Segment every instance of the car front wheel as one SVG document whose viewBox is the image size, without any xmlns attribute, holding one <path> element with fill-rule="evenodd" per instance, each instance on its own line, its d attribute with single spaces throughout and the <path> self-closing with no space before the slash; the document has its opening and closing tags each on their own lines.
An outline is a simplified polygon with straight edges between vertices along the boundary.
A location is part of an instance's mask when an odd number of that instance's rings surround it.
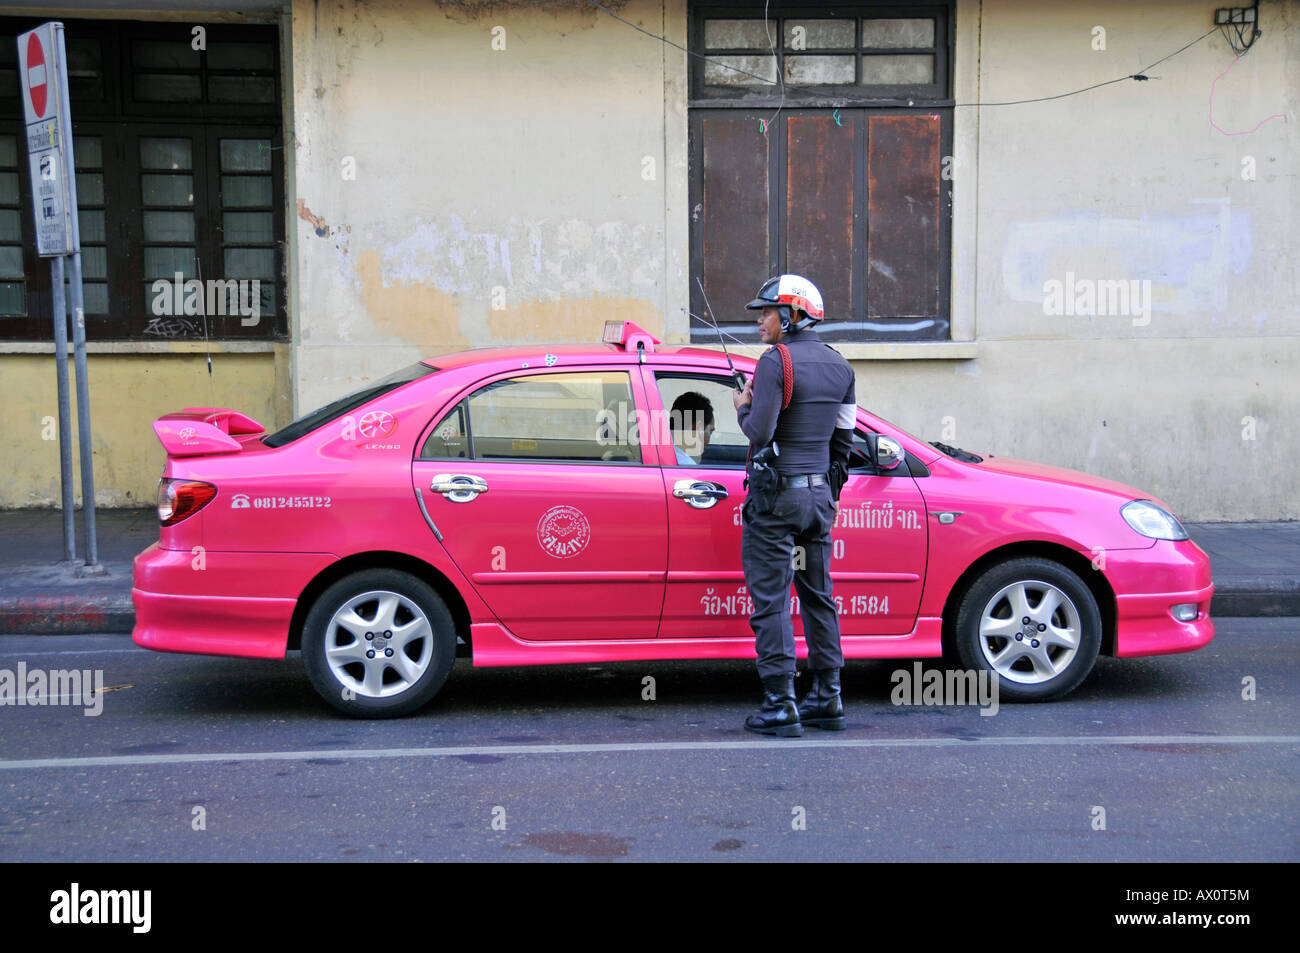
<svg viewBox="0 0 1300 953">
<path fill-rule="evenodd" d="M 334 583 L 316 600 L 304 624 L 301 653 L 308 677 L 316 691 L 335 708 L 354 717 L 375 718 L 405 715 L 429 702 L 446 682 L 454 662 L 456 646 L 455 624 L 445 603 L 427 583 L 407 573 L 388 569 L 363 570 Z"/>
<path fill-rule="evenodd" d="M 992 567 L 977 578 L 961 602 L 955 625 L 955 646 L 964 667 L 998 674 L 1000 697 L 1014 701 L 1044 701 L 1060 698 L 1076 688 L 1092 670 L 1101 645 L 1102 623 L 1096 599 L 1084 581 L 1072 569 L 1051 560 L 1033 557 L 1012 559 Z"/>
</svg>

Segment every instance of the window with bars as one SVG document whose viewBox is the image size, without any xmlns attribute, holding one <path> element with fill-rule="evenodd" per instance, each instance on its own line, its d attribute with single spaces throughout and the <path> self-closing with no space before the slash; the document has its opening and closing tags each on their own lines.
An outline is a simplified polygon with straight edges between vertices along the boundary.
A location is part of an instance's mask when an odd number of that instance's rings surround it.
<svg viewBox="0 0 1300 953">
<path fill-rule="evenodd" d="M 108 247 L 106 230 L 103 143 L 103 136 L 84 135 L 76 138 L 74 144 L 74 154 L 78 207 L 78 222 L 81 246 L 83 301 L 85 313 L 89 315 L 105 315 L 109 314 L 108 269 Z"/>
<path fill-rule="evenodd" d="M 895 93 L 901 89 L 937 97 L 942 91 L 944 58 L 938 48 L 937 18 L 922 11 L 912 16 L 882 15 L 884 11 L 867 9 L 835 18 L 804 14 L 774 15 L 769 7 L 769 18 L 732 18 L 726 15 L 702 17 L 700 35 L 703 58 L 698 76 L 701 94 L 722 96 L 728 88 L 792 85 L 802 88 L 839 87 Z"/>
<path fill-rule="evenodd" d="M 194 49 L 192 24 L 152 24 L 65 20 L 87 331 L 90 340 L 227 339 L 281 339 L 285 336 L 283 147 L 280 113 L 278 38 L 275 26 L 206 25 L 206 49 Z M 0 340 L 49 340 L 52 335 L 48 261 L 35 256 L 14 38 L 37 22 L 0 17 Z"/>
<path fill-rule="evenodd" d="M 827 308 L 821 335 L 831 341 L 932 340 L 950 337 L 949 298 L 951 193 L 942 177 L 944 155 L 951 155 L 951 8 L 947 5 L 902 6 L 866 3 L 820 7 L 768 5 L 732 0 L 692 4 L 690 26 L 691 60 L 690 120 L 692 277 L 701 276 L 718 321 L 736 338 L 758 341 L 753 314 L 742 308 L 766 278 L 784 272 L 804 274 L 820 287 Z M 716 341 L 719 335 L 704 321 L 692 320 L 692 340 Z M 703 294 L 692 279 L 692 312 L 703 314 Z"/>
<path fill-rule="evenodd" d="M 27 169 L 20 167 L 19 147 L 25 147 L 25 140 L 14 134 L 0 134 L 0 317 L 26 315 L 26 291 L 24 265 L 22 197 L 19 188 L 19 176 Z"/>
</svg>

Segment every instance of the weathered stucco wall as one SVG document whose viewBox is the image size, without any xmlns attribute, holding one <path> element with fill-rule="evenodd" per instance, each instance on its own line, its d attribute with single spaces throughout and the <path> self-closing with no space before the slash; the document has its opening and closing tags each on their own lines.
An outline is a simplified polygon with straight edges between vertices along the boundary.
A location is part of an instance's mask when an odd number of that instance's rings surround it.
<svg viewBox="0 0 1300 953">
<path fill-rule="evenodd" d="M 844 347 L 858 369 L 860 402 L 926 438 L 1082 469 L 1135 484 L 1191 519 L 1300 519 L 1297 445 L 1286 433 L 1297 412 L 1297 171 L 1300 164 L 1300 1 L 1264 3 L 1261 40 L 1216 84 L 1213 119 L 1226 132 L 1248 131 L 1270 115 L 1285 114 L 1244 135 L 1225 135 L 1210 124 L 1210 86 L 1235 58 L 1218 33 L 1151 71 L 1149 82 L 1126 81 L 1066 99 L 1026 105 L 956 110 L 953 255 L 954 337 L 974 346 Z M 292 26 L 296 305 L 296 393 L 300 413 L 419 356 L 484 344 L 592 340 L 606 318 L 631 318 L 673 341 L 687 336 L 686 57 L 581 4 L 512 5 L 294 0 Z M 1019 0 L 957 0 L 956 101 L 993 102 L 1050 95 L 1136 72 L 1211 28 L 1212 9 L 1181 0 L 1048 5 Z M 1044 287 L 1054 280 L 1075 300 L 1086 282 L 1139 282 L 1124 314 L 1050 314 Z M 651 31 L 685 42 L 686 4 L 631 0 L 620 13 Z"/>
<path fill-rule="evenodd" d="M 1262 3 L 1263 35 L 1239 62 L 1219 32 L 1150 71 L 1149 82 L 1126 81 L 1064 100 L 978 110 L 978 161 L 957 165 L 953 194 L 975 190 L 978 220 L 975 248 L 954 247 L 954 258 L 975 261 L 977 360 L 918 373 L 896 366 L 865 371 L 859 393 L 931 438 L 948 427 L 959 444 L 1075 467 L 1131 483 L 1162 497 L 1191 520 L 1300 518 L 1296 473 L 1300 448 L 1291 433 L 1300 402 L 1296 379 L 1300 182 L 1300 3 Z M 1139 71 L 1210 29 L 1212 9 L 1186 2 L 1047 5 L 987 0 L 980 5 L 978 73 L 964 63 L 957 101 L 997 102 L 1055 94 Z M 1149 309 L 1122 314 L 1045 314 L 1045 284 L 1056 280 L 1087 303 L 1083 280 L 1149 282 Z M 1105 30 L 1105 50 L 1094 50 L 1097 26 Z"/>
<path fill-rule="evenodd" d="M 214 353 L 213 387 L 209 386 L 205 357 L 200 353 L 92 353 L 87 356 L 96 504 L 113 508 L 155 504 L 158 484 L 165 455 L 150 425 L 161 415 L 190 406 L 210 406 L 214 392 L 217 406 L 236 407 L 273 430 L 290 419 L 287 347 L 279 346 L 271 353 Z M 0 507 L 58 506 L 61 502 L 56 371 L 53 354 L 0 354 L 0 378 L 8 407 L 3 430 L 9 463 L 0 469 Z M 80 486 L 74 368 L 69 360 L 71 398 L 74 481 Z"/>
<path fill-rule="evenodd" d="M 498 342 L 591 341 L 607 318 L 630 318 L 662 334 L 665 310 L 664 91 L 662 47 L 591 8 L 573 4 L 493 10 L 475 18 L 461 5 L 415 2 L 339 4 L 303 1 L 294 4 L 293 38 L 298 256 L 301 304 L 296 373 L 301 409 L 310 408 L 418 356 Z M 663 19 L 658 3 L 637 2 L 623 12 L 660 33 Z"/>
</svg>

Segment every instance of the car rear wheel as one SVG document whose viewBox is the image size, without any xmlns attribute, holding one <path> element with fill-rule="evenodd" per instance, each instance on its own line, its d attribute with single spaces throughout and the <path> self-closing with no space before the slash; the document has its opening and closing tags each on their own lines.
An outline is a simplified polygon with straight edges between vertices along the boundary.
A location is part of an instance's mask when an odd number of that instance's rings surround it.
<svg viewBox="0 0 1300 953">
<path fill-rule="evenodd" d="M 1101 645 L 1102 623 L 1096 599 L 1084 581 L 1070 568 L 1046 558 L 1014 558 L 990 568 L 977 578 L 961 602 L 955 625 L 955 646 L 962 664 L 969 669 L 982 669 L 998 675 L 1000 698 L 1013 701 L 1044 701 L 1060 698 L 1076 688 L 1093 668 Z"/>
<path fill-rule="evenodd" d="M 334 708 L 354 717 L 376 718 L 406 715 L 430 701 L 446 682 L 454 662 L 456 646 L 455 622 L 442 599 L 427 583 L 407 573 L 388 569 L 371 569 L 355 573 L 333 584 L 317 599 L 304 622 L 302 655 L 307 674 L 315 690 Z"/>
</svg>

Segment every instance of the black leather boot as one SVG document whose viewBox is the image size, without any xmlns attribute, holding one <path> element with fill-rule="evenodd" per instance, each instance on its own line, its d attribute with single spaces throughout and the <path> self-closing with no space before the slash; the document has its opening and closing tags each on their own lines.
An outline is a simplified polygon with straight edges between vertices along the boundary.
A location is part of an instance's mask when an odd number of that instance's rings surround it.
<svg viewBox="0 0 1300 953">
<path fill-rule="evenodd" d="M 799 704 L 798 711 L 801 723 L 829 730 L 845 730 L 846 724 L 841 694 L 840 669 L 815 669 L 814 674 L 814 681 L 810 690 Z"/>
<path fill-rule="evenodd" d="M 795 702 L 794 675 L 763 677 L 764 698 L 759 711 L 746 719 L 744 727 L 748 730 L 763 734 L 791 737 L 803 736 L 803 729 Z"/>
</svg>

